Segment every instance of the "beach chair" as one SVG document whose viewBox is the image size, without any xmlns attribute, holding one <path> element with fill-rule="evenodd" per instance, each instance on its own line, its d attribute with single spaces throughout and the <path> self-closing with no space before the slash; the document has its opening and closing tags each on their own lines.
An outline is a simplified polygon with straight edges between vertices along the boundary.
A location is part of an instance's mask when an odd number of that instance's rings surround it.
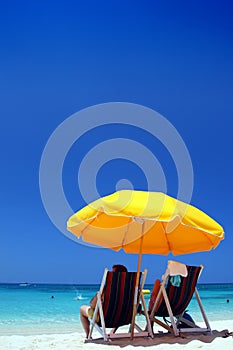
<svg viewBox="0 0 233 350">
<path fill-rule="evenodd" d="M 155 322 L 177 336 L 185 332 L 212 332 L 199 295 L 196 287 L 199 276 L 204 266 L 189 266 L 179 263 L 170 260 L 166 271 L 162 278 L 157 296 L 154 301 L 150 300 L 148 310 L 152 324 Z M 195 294 L 204 322 L 206 327 L 202 328 L 195 324 L 193 320 L 187 317 L 185 312 L 193 296 Z M 170 323 L 164 321 L 169 317 Z M 163 321 L 160 320 L 156 317 L 163 317 Z"/>
<path fill-rule="evenodd" d="M 142 337 L 149 336 L 153 337 L 151 326 L 144 297 L 142 292 L 145 282 L 147 271 L 140 273 L 139 281 L 142 280 L 138 288 L 135 288 L 136 284 L 137 272 L 113 272 L 105 269 L 99 292 L 97 294 L 97 301 L 93 316 L 93 317 L 89 319 L 90 323 L 90 329 L 87 341 L 91 341 L 94 328 L 99 332 L 105 341 L 116 338 L 131 337 L 132 331 L 131 325 L 133 316 L 134 301 L 136 301 L 138 307 L 139 303 L 145 313 L 148 330 L 144 332 L 139 325 L 135 323 L 133 329 L 133 333 L 135 337 L 142 336 Z M 125 325 L 129 326 L 128 331 L 119 333 L 118 328 Z M 110 332 L 106 332 L 108 328 L 111 328 Z"/>
</svg>

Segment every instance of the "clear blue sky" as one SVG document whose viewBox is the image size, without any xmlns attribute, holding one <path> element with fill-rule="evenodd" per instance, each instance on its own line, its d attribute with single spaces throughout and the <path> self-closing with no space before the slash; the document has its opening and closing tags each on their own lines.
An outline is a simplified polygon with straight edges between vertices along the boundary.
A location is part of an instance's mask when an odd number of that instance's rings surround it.
<svg viewBox="0 0 233 350">
<path fill-rule="evenodd" d="M 191 156 L 194 172 L 194 188 L 191 203 L 205 211 L 224 227 L 226 238 L 215 251 L 177 257 L 178 261 L 197 264 L 203 263 L 205 267 L 201 278 L 202 282 L 233 282 L 232 250 L 233 246 L 232 222 L 233 174 L 232 158 L 233 144 L 232 129 L 233 99 L 233 5 L 229 0 L 153 1 L 43 1 L 22 1 L 1 1 L 0 5 L 1 133 L 1 199 L 0 282 L 36 282 L 99 283 L 105 266 L 110 268 L 113 263 L 124 263 L 133 271 L 137 265 L 137 256 L 86 247 L 75 243 L 59 232 L 49 219 L 41 201 L 39 186 L 39 169 L 42 152 L 52 132 L 67 118 L 74 113 L 92 105 L 116 101 L 140 104 L 156 110 L 171 122 L 185 142 Z M 168 154 L 150 138 L 137 131 L 120 126 L 114 129 L 96 130 L 80 140 L 79 153 L 73 148 L 67 157 L 64 167 L 64 191 L 74 210 L 79 210 L 84 203 L 77 187 L 77 170 L 83 156 L 93 147 L 109 137 L 130 137 L 151 150 L 159 160 L 167 179 L 168 193 L 175 196 L 177 191 L 177 179 Z M 99 172 L 96 185 L 101 195 L 106 195 L 115 191 L 116 183 L 126 177 L 138 189 L 147 190 L 144 174 L 132 162 L 115 160 L 104 165 Z M 143 257 L 142 266 L 149 268 L 148 282 L 161 275 L 165 268 L 168 257 L 148 255 Z M 91 181 L 92 174 L 88 173 L 86 181 Z"/>
</svg>

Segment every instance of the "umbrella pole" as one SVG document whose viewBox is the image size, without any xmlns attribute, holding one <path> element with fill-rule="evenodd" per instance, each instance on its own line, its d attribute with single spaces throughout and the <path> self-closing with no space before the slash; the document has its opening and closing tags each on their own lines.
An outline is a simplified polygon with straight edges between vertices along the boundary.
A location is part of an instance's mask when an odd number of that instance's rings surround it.
<svg viewBox="0 0 233 350">
<path fill-rule="evenodd" d="M 143 239 L 144 231 L 144 226 L 145 222 L 143 220 L 142 227 L 141 238 L 140 243 L 140 247 L 138 259 L 138 263 L 137 272 L 135 289 L 134 298 L 133 314 L 132 318 L 131 329 L 131 340 L 133 340 L 134 336 L 135 318 L 136 318 L 137 308 L 138 299 L 139 285 L 139 280 L 141 268 L 142 254 Z"/>
</svg>

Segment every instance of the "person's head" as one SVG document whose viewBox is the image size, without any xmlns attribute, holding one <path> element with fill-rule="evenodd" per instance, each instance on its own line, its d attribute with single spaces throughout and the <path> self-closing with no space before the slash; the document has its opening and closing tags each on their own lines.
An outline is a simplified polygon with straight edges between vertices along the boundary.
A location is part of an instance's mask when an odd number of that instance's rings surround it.
<svg viewBox="0 0 233 350">
<path fill-rule="evenodd" d="M 126 267 L 124 265 L 118 264 L 116 264 L 112 266 L 112 271 L 115 272 L 126 272 L 128 271 Z"/>
</svg>

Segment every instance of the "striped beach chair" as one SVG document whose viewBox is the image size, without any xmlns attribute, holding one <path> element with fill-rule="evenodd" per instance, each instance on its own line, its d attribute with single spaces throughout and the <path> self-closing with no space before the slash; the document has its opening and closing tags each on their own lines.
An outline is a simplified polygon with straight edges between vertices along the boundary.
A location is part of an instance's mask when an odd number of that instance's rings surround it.
<svg viewBox="0 0 233 350">
<path fill-rule="evenodd" d="M 135 288 L 136 284 L 137 272 L 113 272 L 105 269 L 104 275 L 102 281 L 99 292 L 97 294 L 97 301 L 93 316 L 90 320 L 90 331 L 88 337 L 88 341 L 91 341 L 94 328 L 101 334 L 105 341 L 115 338 L 130 337 L 131 335 L 131 326 L 133 315 L 134 300 L 137 300 L 137 304 L 141 303 L 141 306 L 146 316 L 148 331 L 144 331 L 135 323 L 134 328 L 136 331 L 133 336 L 153 336 L 148 313 L 147 312 L 146 304 L 142 292 L 147 274 L 147 270 L 139 274 L 141 281 L 139 289 Z M 128 332 L 118 332 L 118 328 L 129 324 L 129 328 Z M 107 329 L 112 329 L 108 333 Z"/>
<path fill-rule="evenodd" d="M 174 334 L 176 336 L 180 335 L 180 333 L 189 332 L 211 332 L 211 328 L 202 304 L 196 285 L 200 274 L 204 266 L 189 266 L 171 261 L 169 261 L 170 265 L 164 274 L 155 300 L 150 300 L 148 310 L 152 324 L 154 322 L 158 324 Z M 203 328 L 196 325 L 192 319 L 185 317 L 185 312 L 194 294 L 195 294 L 202 316 L 206 326 Z M 174 285 L 174 277 L 178 277 L 171 274 L 171 268 L 172 264 L 177 264 L 182 265 L 186 270 L 185 276 L 179 275 L 179 286 Z M 170 320 L 170 325 L 164 321 L 159 320 L 157 317 L 163 317 L 164 320 L 168 316 Z"/>
</svg>

